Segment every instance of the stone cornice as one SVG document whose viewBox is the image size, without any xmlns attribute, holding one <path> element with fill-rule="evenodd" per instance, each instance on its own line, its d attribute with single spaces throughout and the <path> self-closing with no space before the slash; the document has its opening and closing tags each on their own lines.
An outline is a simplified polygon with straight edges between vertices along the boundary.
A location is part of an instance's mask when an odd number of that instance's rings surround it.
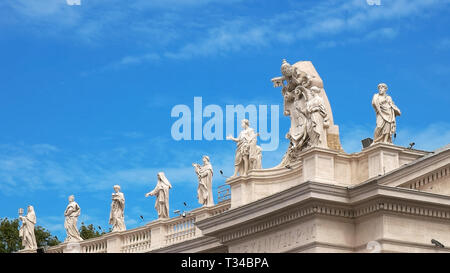
<svg viewBox="0 0 450 273">
<path fill-rule="evenodd" d="M 233 224 L 235 220 L 245 218 L 249 220 L 289 207 L 312 198 L 325 198 L 328 196 L 330 201 L 344 202 L 349 199 L 346 187 L 308 181 L 284 191 L 274 194 L 270 196 L 236 208 L 225 212 L 219 215 L 214 216 L 202 221 L 197 222 L 196 225 L 202 230 L 206 228 L 215 227 L 219 224 L 224 224 L 229 225 Z"/>
<path fill-rule="evenodd" d="M 379 147 L 382 147 L 390 149 L 394 149 L 398 151 L 400 151 L 404 153 L 408 153 L 414 155 L 425 155 L 430 153 L 431 152 L 420 150 L 414 149 L 410 149 L 402 146 L 398 146 L 393 144 L 387 143 L 376 143 L 364 149 L 359 153 L 365 153 L 373 151 L 371 150 L 375 150 Z"/>
<path fill-rule="evenodd" d="M 194 252 L 198 252 L 192 249 L 202 249 L 209 250 L 223 246 L 217 238 L 205 236 L 201 236 L 194 239 L 189 240 L 181 242 L 168 246 L 158 249 L 150 251 L 156 253 L 173 253 Z"/>
<path fill-rule="evenodd" d="M 299 175 L 302 171 L 302 162 L 300 161 L 290 166 L 290 169 L 283 167 L 273 168 L 269 169 L 251 170 L 248 176 L 240 176 L 232 178 L 227 179 L 226 182 L 229 186 L 237 183 L 244 182 L 251 180 L 256 181 L 262 181 L 266 183 L 273 183 L 277 181 L 276 183 L 281 180 L 293 177 L 299 177 Z"/>
<path fill-rule="evenodd" d="M 222 243 L 234 240 L 273 228 L 302 218 L 316 216 L 329 216 L 352 220 L 377 212 L 396 213 L 412 216 L 432 218 L 439 220 L 450 221 L 450 196 L 446 196 L 407 189 L 379 185 L 375 180 L 353 189 L 334 185 L 312 182 L 307 182 L 284 191 L 246 205 L 228 211 L 220 215 L 197 222 L 197 226 L 201 229 L 204 235 L 218 237 Z"/>
<path fill-rule="evenodd" d="M 399 168 L 379 177 L 373 178 L 378 180 L 380 184 L 394 186 L 399 186 L 409 182 L 414 179 L 416 179 L 420 176 L 424 175 L 437 169 L 445 166 L 450 165 L 450 148 L 439 153 L 431 154 L 425 157 L 404 165 Z"/>
<path fill-rule="evenodd" d="M 368 182 L 354 187 L 349 187 L 349 204 L 354 205 L 366 201 L 371 198 L 378 196 L 389 197 L 401 199 L 406 199 L 412 201 L 439 205 L 450 206 L 450 196 L 437 194 L 433 193 L 420 191 L 397 187 L 388 186 L 379 184 L 378 180 L 372 180 Z"/>
</svg>

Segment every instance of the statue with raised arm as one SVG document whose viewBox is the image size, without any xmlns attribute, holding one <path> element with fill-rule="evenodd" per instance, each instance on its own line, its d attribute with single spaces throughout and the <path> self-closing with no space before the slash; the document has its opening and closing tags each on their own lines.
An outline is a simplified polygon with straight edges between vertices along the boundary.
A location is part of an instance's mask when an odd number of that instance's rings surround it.
<svg viewBox="0 0 450 273">
<path fill-rule="evenodd" d="M 169 218 L 169 189 L 173 187 L 172 186 L 168 179 L 166 178 L 164 173 L 160 171 L 157 175 L 157 179 L 158 179 L 156 187 L 151 191 L 146 194 L 145 197 L 152 196 L 156 196 L 155 208 L 157 211 L 158 215 L 158 219 L 167 218 Z"/>
<path fill-rule="evenodd" d="M 307 61 L 300 61 L 293 65 L 289 64 L 284 58 L 281 67 L 282 76 L 278 77 L 272 78 L 273 87 L 280 87 L 284 102 L 284 115 L 289 116 L 291 123 L 289 130 L 286 134 L 286 138 L 290 141 L 289 147 L 281 162 L 278 166 L 287 166 L 300 160 L 301 156 L 303 150 L 312 147 L 319 147 L 338 150 L 341 150 L 338 132 L 338 127 L 333 122 L 333 118 L 330 105 L 323 86 L 323 82 L 311 62 Z"/>
<path fill-rule="evenodd" d="M 195 169 L 198 179 L 199 185 L 198 183 L 197 195 L 199 203 L 205 206 L 214 206 L 214 202 L 212 189 L 213 169 L 209 157 L 205 155 L 203 158 L 203 166 L 199 164 L 195 163 L 192 164 Z"/>
<path fill-rule="evenodd" d="M 66 232 L 67 236 L 65 240 L 65 242 L 76 242 L 84 240 L 81 237 L 77 227 L 77 221 L 79 216 L 81 212 L 81 208 L 79 206 L 75 201 L 75 199 L 74 195 L 70 195 L 72 196 L 69 196 L 69 203 L 64 213 L 65 219 L 64 225 Z"/>
<path fill-rule="evenodd" d="M 290 65 L 284 58 L 281 67 L 282 76 L 271 79 L 275 87 L 282 87 L 281 93 L 282 93 L 284 100 L 284 115 L 290 117 L 291 121 L 290 131 L 285 136 L 291 141 L 291 150 L 302 150 L 307 144 L 307 133 L 306 129 L 307 123 L 307 115 L 305 110 L 306 106 L 306 97 L 305 92 L 311 85 L 311 76 L 310 76 L 304 72 L 300 71 L 295 67 Z"/>
<path fill-rule="evenodd" d="M 19 209 L 19 219 L 22 223 L 22 224 L 19 230 L 19 235 L 22 239 L 22 246 L 23 246 L 25 250 L 36 250 L 37 246 L 34 228 L 36 223 L 36 217 L 33 206 L 29 205 L 27 209 L 27 213 L 26 216 L 23 216 L 23 209 Z"/>
<path fill-rule="evenodd" d="M 391 97 L 386 94 L 388 88 L 385 83 L 380 83 L 378 86 L 378 93 L 374 95 L 372 101 L 372 105 L 376 113 L 376 126 L 374 134 L 374 139 L 373 143 L 383 142 L 386 143 L 392 143 L 392 137 L 396 132 L 396 117 L 401 115 L 400 109 L 395 105 Z"/>
<path fill-rule="evenodd" d="M 242 176 L 246 176 L 249 170 L 261 168 L 261 148 L 257 144 L 257 138 L 258 134 L 254 132 L 252 128 L 249 127 L 249 120 L 243 119 L 241 122 L 242 130 L 237 139 L 231 136 L 227 136 L 227 140 L 231 140 L 237 143 L 235 158 L 235 171 L 232 177 L 236 177 L 238 174 Z"/>
<path fill-rule="evenodd" d="M 110 213 L 109 222 L 112 226 L 112 232 L 119 231 L 125 231 L 126 229 L 124 218 L 124 214 L 125 202 L 124 194 L 120 191 L 120 186 L 118 185 L 113 185 L 114 193 L 112 193 L 112 198 L 111 209 Z"/>
</svg>

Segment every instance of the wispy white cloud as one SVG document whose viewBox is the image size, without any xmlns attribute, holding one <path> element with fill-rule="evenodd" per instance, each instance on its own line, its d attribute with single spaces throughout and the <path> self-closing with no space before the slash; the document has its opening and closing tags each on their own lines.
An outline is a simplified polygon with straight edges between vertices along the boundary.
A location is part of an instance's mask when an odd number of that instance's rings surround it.
<svg viewBox="0 0 450 273">
<path fill-rule="evenodd" d="M 446 50 L 450 49 L 450 38 L 448 37 L 446 37 L 434 43 L 435 48 L 439 50 Z"/>
<path fill-rule="evenodd" d="M 450 123 L 442 122 L 437 123 L 432 123 L 425 127 L 411 128 L 413 127 L 404 128 L 400 127 L 397 131 L 397 136 L 394 140 L 394 144 L 401 146 L 408 147 L 411 142 L 415 143 L 414 148 L 423 150 L 432 151 L 444 146 L 450 143 Z M 367 138 L 373 138 L 374 128 L 375 124 L 372 126 L 366 124 L 364 125 L 349 125 L 340 127 L 340 131 L 341 143 L 345 152 L 352 153 L 361 151 L 362 147 L 361 140 Z"/>
<path fill-rule="evenodd" d="M 53 0 L 31 1 L 27 0 L 18 0 L 14 1 L 6 1 L 7 5 L 8 4 L 18 12 L 30 17 L 39 17 L 48 16 L 63 12 L 67 5 L 65 1 Z"/>
<path fill-rule="evenodd" d="M 188 58 L 196 56 L 207 56 L 224 54 L 229 52 L 238 51 L 244 48 L 264 46 L 270 41 L 269 37 L 272 30 L 270 26 L 249 26 L 249 22 L 241 20 L 236 20 L 231 22 L 227 22 L 220 26 L 207 31 L 208 33 L 204 39 L 191 43 L 185 45 L 177 51 L 173 52 L 166 52 L 164 56 L 171 58 Z"/>
<path fill-rule="evenodd" d="M 123 189 L 131 190 L 140 189 L 144 191 L 156 185 L 157 173 L 163 171 L 171 182 L 175 185 L 186 183 L 190 185 L 197 180 L 190 161 L 200 160 L 203 153 L 194 147 L 183 149 L 182 153 L 178 147 L 186 145 L 188 143 L 176 143 L 170 139 L 155 138 L 148 140 L 143 139 L 139 133 L 124 133 L 123 138 L 138 137 L 139 143 L 126 146 L 119 146 L 112 149 L 88 152 L 81 152 L 73 153 L 47 144 L 31 145 L 0 145 L 0 191 L 9 195 L 22 195 L 37 191 L 51 191 L 62 196 L 76 192 L 100 192 L 109 189 L 116 184 L 121 185 Z M 222 160 L 227 157 L 212 156 L 214 161 L 218 166 L 227 164 Z M 212 149 L 208 154 L 221 154 L 223 150 Z M 234 154 L 230 152 L 228 162 L 232 162 Z M 54 152 L 42 152 L 42 147 L 49 149 Z"/>
<path fill-rule="evenodd" d="M 390 27 L 385 27 L 387 28 L 382 28 L 371 31 L 366 34 L 354 37 L 350 37 L 343 39 L 337 40 L 323 41 L 318 44 L 318 48 L 331 48 L 339 46 L 346 46 L 352 44 L 361 43 L 363 42 L 376 40 L 382 43 L 386 42 L 387 40 L 391 40 L 396 38 L 398 34 L 398 30 Z"/>
<path fill-rule="evenodd" d="M 228 5 L 243 1 L 244 0 L 229 0 L 225 1 L 217 0 L 154 0 L 150 1 L 144 0 L 138 0 L 131 4 L 134 7 L 139 9 L 158 8 L 163 10 L 193 8 L 198 8 L 198 7 L 216 3 Z"/>
<path fill-rule="evenodd" d="M 342 147 L 346 153 L 351 153 L 360 152 L 362 148 L 361 140 L 367 138 L 373 138 L 373 129 L 369 124 L 361 125 L 353 125 L 349 124 L 344 126 L 340 126 L 340 138 Z"/>
<path fill-rule="evenodd" d="M 57 233 L 58 235 L 58 239 L 61 240 L 65 240 L 61 236 L 65 230 L 64 225 L 64 217 L 62 213 L 60 216 L 48 216 L 40 217 L 39 212 L 40 211 L 36 211 L 37 217 L 37 224 L 44 227 L 49 230 L 53 233 Z"/>
<path fill-rule="evenodd" d="M 58 152 L 59 150 L 58 148 L 52 145 L 48 144 L 34 144 L 36 145 L 32 145 L 32 148 L 35 153 L 40 154 L 46 154 L 54 152 Z"/>
<path fill-rule="evenodd" d="M 424 128 L 401 128 L 398 130 L 396 144 L 404 146 L 409 146 L 409 143 L 414 142 L 415 144 L 414 148 L 431 151 L 435 150 L 444 146 L 450 143 L 450 123 L 444 122 L 437 123 L 433 123 Z"/>
<path fill-rule="evenodd" d="M 341 1 L 322 1 L 313 5 L 288 3 L 285 11 L 268 14 L 223 14 L 218 11 L 231 5 L 244 5 L 258 4 L 238 0 L 234 1 L 198 0 L 137 1 L 130 3 L 117 0 L 101 0 L 77 7 L 65 5 L 64 1 L 55 0 L 35 1 L 17 0 L 2 4 L 12 11 L 12 17 L 16 16 L 21 20 L 14 20 L 15 24 L 28 25 L 26 29 L 33 30 L 34 35 L 50 35 L 55 38 L 57 33 L 67 41 L 72 40 L 79 42 L 97 45 L 107 45 L 116 41 L 126 41 L 139 47 L 143 53 L 127 53 L 96 71 L 102 71 L 150 62 L 156 62 L 162 58 L 184 59 L 189 58 L 222 55 L 240 51 L 313 40 L 319 38 L 322 42 L 316 44 L 320 47 L 332 47 L 357 41 L 362 42 L 375 39 L 394 39 L 400 32 L 410 30 L 401 28 L 400 20 L 427 16 L 431 16 L 436 11 L 444 9 L 450 0 L 383 0 L 383 6 L 370 6 L 363 0 Z"/>
<path fill-rule="evenodd" d="M 216 23 L 207 28 L 201 38 L 190 42 L 173 51 L 166 51 L 163 55 L 169 58 L 183 59 L 188 58 L 227 54 L 227 53 L 284 43 L 313 39 L 317 37 L 326 38 L 334 37 L 337 39 L 319 43 L 318 47 L 333 47 L 358 42 L 362 42 L 377 39 L 382 40 L 395 39 L 399 32 L 398 28 L 388 24 L 409 16 L 425 16 L 426 12 L 440 7 L 444 3 L 432 0 L 424 1 L 387 1 L 384 8 L 368 6 L 364 1 L 353 0 L 344 3 L 333 1 L 325 1 L 306 9 L 302 8 L 288 10 L 283 14 L 277 14 L 270 17 L 259 18 L 249 17 L 241 17 L 231 20 Z"/>
</svg>

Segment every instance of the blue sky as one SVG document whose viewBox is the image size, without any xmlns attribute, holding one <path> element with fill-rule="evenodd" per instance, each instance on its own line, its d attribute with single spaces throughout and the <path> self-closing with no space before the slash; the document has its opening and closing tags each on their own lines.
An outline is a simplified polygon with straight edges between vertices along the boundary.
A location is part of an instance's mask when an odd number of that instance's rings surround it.
<svg viewBox="0 0 450 273">
<path fill-rule="evenodd" d="M 210 155 L 215 171 L 214 188 L 226 181 L 218 172 L 221 168 L 227 176 L 233 173 L 234 143 L 226 141 L 174 141 L 171 136 L 171 126 L 176 119 L 170 116 L 172 107 L 180 103 L 193 107 L 194 96 L 202 96 L 204 105 L 253 104 L 282 105 L 280 90 L 272 87 L 271 78 L 280 75 L 281 60 L 285 58 L 292 63 L 302 60 L 312 61 L 323 80 L 333 110 L 334 122 L 340 126 L 341 141 L 346 152 L 360 151 L 360 140 L 373 135 L 375 115 L 371 106 L 371 99 L 380 81 L 389 84 L 389 93 L 403 113 L 398 119 L 397 145 L 406 145 L 414 140 L 418 149 L 433 150 L 450 142 L 449 104 L 450 60 L 449 0 L 381 0 L 381 6 L 370 6 L 363 0 L 342 1 L 182 0 L 139 0 L 133 1 L 101 0 L 82 0 L 80 6 L 68 6 L 64 0 L 3 0 L 0 5 L 0 217 L 16 217 L 18 208 L 31 204 L 35 206 L 39 224 L 49 229 L 61 239 L 65 238 L 63 213 L 69 194 L 74 194 L 82 209 L 81 221 L 108 228 L 110 197 L 113 184 L 120 184 L 126 197 L 126 220 L 128 229 L 142 225 L 139 215 L 144 215 L 145 222 L 155 219 L 154 198 L 145 198 L 144 194 L 155 187 L 157 171 L 164 171 L 173 185 L 170 198 L 170 210 L 183 209 L 183 202 L 187 202 L 190 209 L 197 207 L 196 194 L 197 181 L 191 163 L 200 162 L 203 154 Z M 271 167 L 279 163 L 288 145 L 284 137 L 290 121 L 280 113 L 280 144 L 278 150 L 263 153 L 263 167 Z"/>
</svg>

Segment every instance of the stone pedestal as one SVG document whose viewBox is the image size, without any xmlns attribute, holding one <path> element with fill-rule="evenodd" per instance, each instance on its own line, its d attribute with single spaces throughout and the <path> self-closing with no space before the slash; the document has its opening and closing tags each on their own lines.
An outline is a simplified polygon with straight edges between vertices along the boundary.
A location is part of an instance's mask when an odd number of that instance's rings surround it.
<svg viewBox="0 0 450 273">
<path fill-rule="evenodd" d="M 225 181 L 231 187 L 231 208 L 241 206 L 308 181 L 318 182 L 344 186 L 354 186 L 370 179 L 389 172 L 413 161 L 427 154 L 427 152 L 409 149 L 391 144 L 378 143 L 367 148 L 358 153 L 350 154 L 340 151 L 316 147 L 307 149 L 300 154 L 300 159 L 297 163 L 284 167 L 279 167 L 270 169 L 254 170 L 250 171 L 249 175 L 236 177 Z"/>
<path fill-rule="evenodd" d="M 165 237 L 167 233 L 167 219 L 159 219 L 157 220 L 152 222 L 146 225 L 151 226 L 151 244 L 150 251 L 156 249 L 160 248 L 165 246 Z"/>
<path fill-rule="evenodd" d="M 122 232 L 113 232 L 106 235 L 107 245 L 107 253 L 121 253 L 122 244 L 123 244 Z"/>
<path fill-rule="evenodd" d="M 297 185 L 301 182 L 302 172 L 302 165 L 300 161 L 298 163 L 285 167 L 269 169 L 253 170 L 249 172 L 249 175 L 245 176 L 240 176 L 227 180 L 226 183 L 230 185 L 231 197 L 231 208 L 233 208 L 247 204 L 254 201 Z"/>
<path fill-rule="evenodd" d="M 81 244 L 78 242 L 71 242 L 67 243 L 64 243 L 63 249 L 63 253 L 81 253 L 82 251 Z"/>
</svg>

